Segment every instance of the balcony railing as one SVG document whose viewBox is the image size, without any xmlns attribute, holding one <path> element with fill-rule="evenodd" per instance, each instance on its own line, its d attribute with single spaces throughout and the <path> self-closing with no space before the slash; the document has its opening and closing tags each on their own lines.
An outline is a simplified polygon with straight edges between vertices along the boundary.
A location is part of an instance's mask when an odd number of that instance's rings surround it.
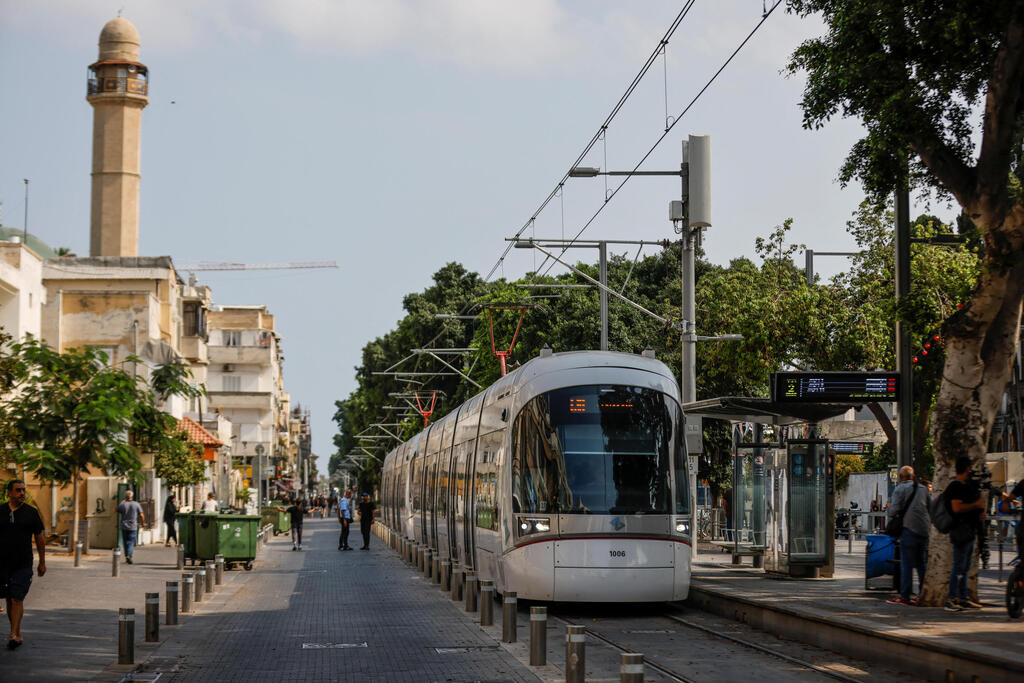
<svg viewBox="0 0 1024 683">
<path fill-rule="evenodd" d="M 98 77 L 88 79 L 88 96 L 103 94 L 116 93 L 139 95 L 144 96 L 148 95 L 148 81 L 138 78 L 116 77 L 108 77 L 104 78 Z"/>
</svg>

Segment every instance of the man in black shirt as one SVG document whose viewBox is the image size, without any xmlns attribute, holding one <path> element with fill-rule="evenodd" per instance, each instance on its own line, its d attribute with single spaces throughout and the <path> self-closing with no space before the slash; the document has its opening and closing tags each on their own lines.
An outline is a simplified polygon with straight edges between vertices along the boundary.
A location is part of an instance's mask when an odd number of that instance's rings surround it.
<svg viewBox="0 0 1024 683">
<path fill-rule="evenodd" d="M 359 511 L 361 532 L 364 540 L 364 545 L 360 548 L 363 550 L 369 550 L 370 537 L 375 509 L 374 503 L 369 499 L 369 493 L 363 492 L 361 501 L 358 507 Z"/>
<path fill-rule="evenodd" d="M 24 600 L 31 584 L 33 559 L 31 541 L 34 536 L 39 557 L 37 572 L 41 578 L 46 572 L 44 526 L 37 509 L 25 504 L 27 492 L 25 482 L 16 478 L 7 483 L 8 502 L 0 511 L 0 594 L 5 598 L 11 629 L 7 647 L 12 650 L 21 645 L 22 637 L 20 626 L 24 611 Z"/>
<path fill-rule="evenodd" d="M 970 478 L 971 461 L 967 456 L 961 456 L 955 461 L 956 476 L 949 485 L 944 495 L 949 504 L 955 523 L 949 534 L 953 547 L 953 562 L 949 578 L 948 599 L 946 606 L 946 611 L 959 611 L 963 609 L 980 609 L 981 605 L 969 599 L 967 584 L 978 527 L 984 519 L 985 501 L 981 496 L 978 487 Z"/>
<path fill-rule="evenodd" d="M 302 550 L 302 526 L 306 508 L 304 501 L 300 498 L 292 505 L 287 508 L 276 506 L 277 510 L 289 513 L 290 517 L 293 546 L 292 550 Z"/>
</svg>

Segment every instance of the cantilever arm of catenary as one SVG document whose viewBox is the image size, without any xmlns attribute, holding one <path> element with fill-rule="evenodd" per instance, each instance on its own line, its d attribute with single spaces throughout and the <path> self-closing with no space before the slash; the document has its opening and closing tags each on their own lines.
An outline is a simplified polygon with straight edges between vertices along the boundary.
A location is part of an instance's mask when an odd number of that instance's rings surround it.
<svg viewBox="0 0 1024 683">
<path fill-rule="evenodd" d="M 526 240 L 536 249 L 568 268 L 573 272 L 609 294 L 614 296 L 629 305 L 655 319 L 663 324 L 676 330 L 682 332 L 687 321 L 683 321 L 680 323 L 673 323 L 665 318 L 656 314 L 616 291 L 604 285 L 597 280 L 589 276 L 570 264 L 564 261 L 531 240 Z"/>
</svg>

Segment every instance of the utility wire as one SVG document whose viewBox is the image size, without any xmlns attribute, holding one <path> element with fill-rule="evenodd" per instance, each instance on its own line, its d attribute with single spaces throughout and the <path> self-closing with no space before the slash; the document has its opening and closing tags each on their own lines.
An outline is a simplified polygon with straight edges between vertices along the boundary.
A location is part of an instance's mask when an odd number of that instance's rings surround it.
<svg viewBox="0 0 1024 683">
<path fill-rule="evenodd" d="M 697 0 L 688 0 L 675 18 L 658 44 L 606 118 L 587 144 L 570 168 L 577 166 L 582 162 L 598 142 L 603 138 L 604 132 L 620 111 L 643 79 L 653 66 L 657 64 L 657 59 L 664 47 L 675 32 L 694 4 Z M 544 199 L 531 216 L 515 234 L 516 238 L 520 237 L 531 224 L 557 195 L 561 187 L 569 177 L 568 170 Z M 509 242 L 498 261 L 483 280 L 489 281 L 500 266 L 505 257 L 514 246 L 514 242 Z"/>
<path fill-rule="evenodd" d="M 660 145 L 676 125 L 690 110 L 724 70 L 761 27 L 783 0 L 776 0 L 772 6 L 763 14 L 761 19 L 740 43 L 697 93 L 634 166 L 631 173 L 637 171 Z M 565 245 L 558 256 L 562 256 L 599 216 L 610 202 L 633 176 L 627 174 L 620 184 L 612 190 L 594 213 L 571 239 L 568 245 Z M 548 270 L 554 266 L 554 260 Z"/>
</svg>

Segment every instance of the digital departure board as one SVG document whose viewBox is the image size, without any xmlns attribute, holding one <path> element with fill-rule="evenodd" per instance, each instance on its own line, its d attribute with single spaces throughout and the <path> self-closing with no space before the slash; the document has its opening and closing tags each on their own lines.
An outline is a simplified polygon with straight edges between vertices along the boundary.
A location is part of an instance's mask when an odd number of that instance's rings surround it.
<svg viewBox="0 0 1024 683">
<path fill-rule="evenodd" d="M 782 372 L 773 374 L 772 396 L 774 401 L 781 403 L 822 403 L 870 401 L 897 401 L 898 373 L 890 372 Z"/>
</svg>

